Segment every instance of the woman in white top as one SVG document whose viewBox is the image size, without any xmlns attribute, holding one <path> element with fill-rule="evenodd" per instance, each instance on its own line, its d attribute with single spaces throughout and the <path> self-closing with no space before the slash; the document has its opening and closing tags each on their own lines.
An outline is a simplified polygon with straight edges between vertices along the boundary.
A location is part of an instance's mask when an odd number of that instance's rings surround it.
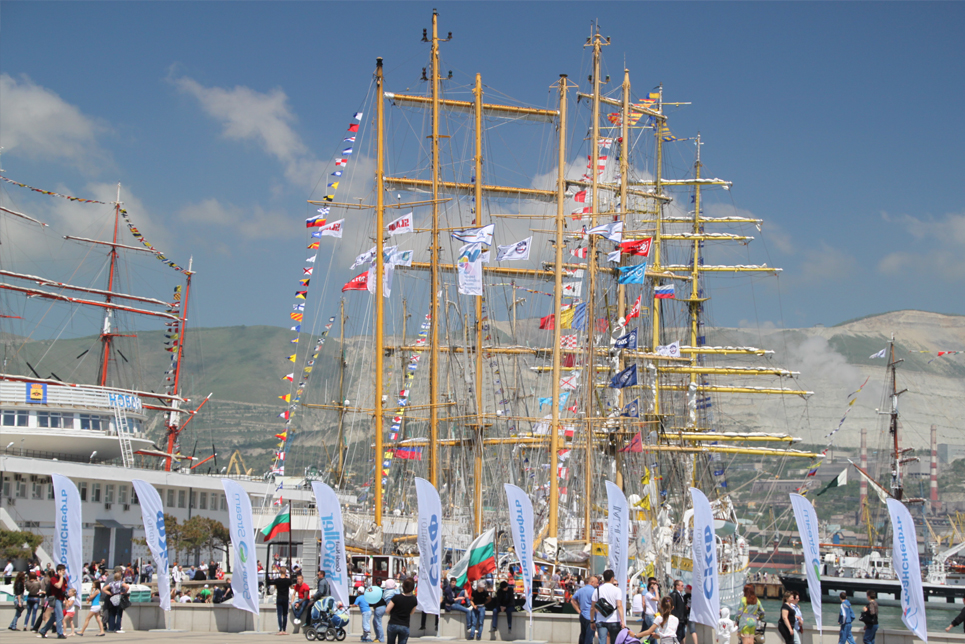
<svg viewBox="0 0 965 644">
<path fill-rule="evenodd" d="M 638 588 L 636 593 L 633 595 L 631 605 L 631 615 L 634 617 L 642 617 L 644 608 L 642 588 Z"/>
<path fill-rule="evenodd" d="M 672 615 L 673 606 L 673 602 L 670 597 L 663 597 L 660 603 L 660 612 L 655 616 L 653 625 L 643 631 L 633 635 L 642 641 L 654 634 L 658 640 L 659 644 L 677 644 L 677 639 L 676 634 L 679 623 L 678 617 Z"/>
</svg>

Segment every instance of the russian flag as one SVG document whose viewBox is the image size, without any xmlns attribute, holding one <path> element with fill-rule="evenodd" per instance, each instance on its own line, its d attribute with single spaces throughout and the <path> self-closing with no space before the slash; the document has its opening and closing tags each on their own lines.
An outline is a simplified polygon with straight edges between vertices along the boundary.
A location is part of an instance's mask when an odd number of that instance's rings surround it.
<svg viewBox="0 0 965 644">
<path fill-rule="evenodd" d="M 407 448 L 396 448 L 395 453 L 395 458 L 407 460 L 422 460 L 422 452 L 423 448 L 420 446 Z"/>
<path fill-rule="evenodd" d="M 673 284 L 663 285 L 655 287 L 654 294 L 655 299 L 675 299 L 675 288 Z"/>
</svg>

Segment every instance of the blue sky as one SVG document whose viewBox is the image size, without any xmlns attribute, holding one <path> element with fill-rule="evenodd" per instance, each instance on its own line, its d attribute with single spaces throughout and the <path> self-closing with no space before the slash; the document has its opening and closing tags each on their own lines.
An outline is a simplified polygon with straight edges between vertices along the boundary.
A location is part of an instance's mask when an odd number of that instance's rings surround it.
<svg viewBox="0 0 965 644">
<path fill-rule="evenodd" d="M 793 327 L 835 323 L 858 316 L 905 308 L 965 314 L 965 211 L 960 187 L 964 146 L 965 60 L 961 47 L 965 3 L 439 3 L 441 31 L 455 37 L 443 47 L 443 70 L 453 69 L 453 96 L 479 71 L 487 85 L 524 104 L 552 105 L 548 87 L 564 72 L 585 90 L 588 56 L 582 46 L 594 18 L 613 42 L 605 51 L 606 70 L 617 85 L 625 62 L 638 95 L 663 82 L 667 99 L 693 102 L 672 112 L 672 128 L 679 137 L 703 133 L 705 173 L 735 182 L 720 202 L 766 220 L 747 257 L 786 269 L 780 279 L 758 279 L 751 290 L 725 280 L 712 306 L 716 324 L 766 322 Z M 384 57 L 388 90 L 425 91 L 419 79 L 430 54 L 420 35 L 430 23 L 431 3 L 124 3 L 2 2 L 0 141 L 5 176 L 39 187 L 97 199 L 109 196 L 119 181 L 130 216 L 153 243 L 182 265 L 192 255 L 198 272 L 192 318 L 201 326 L 285 324 L 306 250 L 304 222 L 317 182 L 326 180 L 352 114 L 367 100 L 376 55 Z M 106 235 L 107 207 L 77 206 L 4 184 L 2 203 L 52 223 L 39 242 L 30 226 L 6 223 L 3 267 L 70 280 L 82 250 L 61 241 L 60 234 Z M 358 237 L 344 240 L 322 296 L 332 302 L 349 276 L 348 263 L 368 242 Z M 145 278 L 128 278 L 132 289 L 164 294 L 174 282 L 164 265 L 141 262 Z M 545 136 L 533 146 L 503 142 L 519 165 L 545 165 Z M 682 144 L 669 161 L 682 173 L 693 148 Z M 65 318 L 52 317 L 33 333 L 50 335 Z M 354 168 L 367 169 L 363 131 Z M 81 279 L 94 286 L 102 276 L 92 271 Z M 318 263 L 326 268 L 330 246 L 322 248 Z"/>
</svg>

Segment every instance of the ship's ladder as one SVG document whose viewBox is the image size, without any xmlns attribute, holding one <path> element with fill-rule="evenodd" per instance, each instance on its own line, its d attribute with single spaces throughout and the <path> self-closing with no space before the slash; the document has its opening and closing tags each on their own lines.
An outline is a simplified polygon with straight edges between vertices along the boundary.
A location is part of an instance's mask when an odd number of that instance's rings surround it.
<svg viewBox="0 0 965 644">
<path fill-rule="evenodd" d="M 130 437 L 130 431 L 129 422 L 126 410 L 120 406 L 114 406 L 115 425 L 120 445 L 123 465 L 126 469 L 134 466 L 133 452 Z"/>
</svg>

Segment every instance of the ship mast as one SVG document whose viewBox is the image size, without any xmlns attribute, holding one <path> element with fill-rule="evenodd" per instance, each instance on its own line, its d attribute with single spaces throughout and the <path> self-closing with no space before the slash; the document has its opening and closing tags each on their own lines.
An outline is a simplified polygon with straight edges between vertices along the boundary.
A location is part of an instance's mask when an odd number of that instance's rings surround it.
<svg viewBox="0 0 965 644">
<path fill-rule="evenodd" d="M 339 314 L 340 324 L 339 380 L 338 419 L 337 450 L 338 448 L 338 467 L 335 481 L 337 486 L 341 486 L 344 473 L 344 459 L 345 455 L 344 438 L 344 425 L 345 403 L 344 392 L 345 370 L 347 363 L 345 359 L 345 347 L 344 342 L 346 317 L 344 313 L 344 305 L 345 301 L 343 297 L 340 301 L 340 310 Z"/>
<path fill-rule="evenodd" d="M 383 285 L 384 263 L 383 249 L 385 204 L 384 203 L 384 95 L 383 62 L 380 56 L 376 63 L 376 119 L 377 125 L 376 176 L 375 237 L 376 241 L 375 286 L 374 290 L 375 306 L 374 332 L 375 336 L 375 387 L 374 414 L 375 436 L 374 506 L 375 524 L 382 527 L 383 495 L 383 401 L 383 359 L 384 349 L 383 324 L 384 320 L 383 307 Z M 344 407 L 344 399 L 339 404 Z"/>
<path fill-rule="evenodd" d="M 168 418 L 168 444 L 167 452 L 170 456 L 165 461 L 165 471 L 171 471 L 173 457 L 177 440 L 183 428 L 179 424 L 180 420 L 179 403 L 181 395 L 180 378 L 186 330 L 186 322 L 192 275 L 193 258 L 189 258 L 188 269 L 185 273 L 186 277 L 184 296 L 181 302 L 180 311 L 180 316 L 177 327 L 179 329 L 178 333 L 175 370 L 172 390 L 175 396 L 172 402 L 172 410 Z M 210 395 L 202 403 L 202 407 L 211 396 Z"/>
<path fill-rule="evenodd" d="M 113 334 L 113 310 L 108 308 L 105 313 L 101 335 L 102 349 L 102 357 L 98 382 L 99 386 L 107 386 L 108 367 L 111 353 L 112 338 L 117 334 Z M 118 255 L 116 246 L 118 242 L 118 234 L 121 202 L 120 201 L 120 183 L 117 183 L 117 195 L 115 203 L 115 216 L 111 249 L 109 253 L 110 265 L 107 292 L 104 302 L 111 303 L 111 293 L 114 289 L 114 279 L 116 270 Z"/>
<path fill-rule="evenodd" d="M 554 294 L 554 315 L 552 355 L 552 418 L 550 436 L 550 468 L 549 479 L 550 483 L 548 529 L 547 533 L 550 540 L 558 537 L 559 494 L 558 458 L 560 427 L 560 392 L 561 358 L 560 354 L 562 273 L 565 217 L 566 123 L 567 75 L 561 74 L 559 82 L 558 171 L 557 182 L 557 204 L 555 224 Z M 513 310 L 515 315 L 515 294 Z"/>
<path fill-rule="evenodd" d="M 476 441 L 473 447 L 474 479 L 473 500 L 474 525 L 473 536 L 481 535 L 483 522 L 483 508 L 482 489 L 483 469 L 482 465 L 483 449 L 482 440 L 484 428 L 483 405 L 483 332 L 482 312 L 483 296 L 475 296 L 476 331 L 475 366 L 476 421 L 475 434 Z M 475 227 L 484 226 L 482 212 L 482 171 L 483 93 L 481 75 L 477 73 L 475 77 L 474 98 L 475 139 L 474 170 L 474 179 Z"/>
<path fill-rule="evenodd" d="M 630 89 L 629 69 L 625 69 L 622 88 L 620 163 L 620 184 L 619 188 L 620 212 L 624 213 L 625 221 L 629 221 L 628 213 L 629 156 L 630 147 L 629 143 Z M 626 313 L 626 286 L 618 283 L 617 290 L 617 320 L 623 319 Z M 618 447 L 615 451 L 616 475 L 616 484 L 623 490 L 624 484 L 622 469 L 622 453 Z M 621 372 L 625 365 L 622 350 L 618 355 L 616 368 L 617 372 Z M 618 408 L 622 410 L 625 402 L 623 389 L 618 389 Z M 617 448 L 612 443 L 610 448 Z M 614 144 L 611 149 L 617 149 Z"/>
<path fill-rule="evenodd" d="M 897 391 L 897 382 L 896 368 L 903 360 L 895 360 L 894 337 L 892 337 L 889 348 L 889 362 L 888 367 L 891 379 L 891 403 L 889 429 L 893 439 L 893 458 L 891 491 L 895 499 L 902 500 L 903 496 L 903 483 L 901 469 L 903 452 L 900 447 L 899 441 L 898 404 L 899 396 L 907 390 Z"/>
<path fill-rule="evenodd" d="M 587 392 L 587 400 L 585 410 L 587 423 L 586 432 L 584 484 L 585 488 L 584 519 L 584 536 L 587 543 L 591 543 L 592 475 L 592 465 L 593 451 L 595 382 L 596 378 L 594 338 L 595 326 L 595 286 L 597 262 L 595 241 L 591 235 L 587 237 L 588 252 L 588 288 L 585 324 L 588 346 L 586 370 L 584 385 Z M 602 45 L 610 44 L 601 38 L 597 25 L 593 35 L 586 43 L 593 48 L 593 85 L 590 167 L 591 177 L 591 199 L 590 222 L 591 228 L 596 226 L 599 203 L 599 174 L 598 170 L 599 156 L 600 78 L 600 62 Z M 560 318 L 555 318 L 555 326 L 560 326 Z M 555 471 L 551 473 L 551 477 L 556 475 Z"/>
</svg>

